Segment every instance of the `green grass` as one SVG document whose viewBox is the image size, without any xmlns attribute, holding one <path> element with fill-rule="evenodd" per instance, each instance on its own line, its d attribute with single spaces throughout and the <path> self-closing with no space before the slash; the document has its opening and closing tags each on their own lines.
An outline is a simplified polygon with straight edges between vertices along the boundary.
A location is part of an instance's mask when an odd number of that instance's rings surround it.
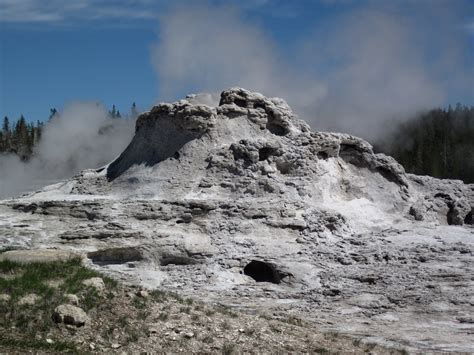
<svg viewBox="0 0 474 355">
<path fill-rule="evenodd" d="M 46 341 L 42 341 L 33 339 L 27 339 L 21 340 L 13 339 L 6 337 L 0 337 L 0 346 L 11 348 L 16 350 L 21 349 L 31 349 L 49 351 L 47 352 L 53 351 L 61 353 L 76 354 L 81 354 L 76 348 L 74 344 L 66 342 L 55 342 L 52 344 L 47 343 Z"/>
<path fill-rule="evenodd" d="M 24 264 L 8 261 L 0 261 L 0 273 L 9 275 L 10 277 L 0 279 L 0 294 L 10 294 L 11 300 L 4 302 L 0 302 L 0 328 L 7 329 L 15 326 L 15 331 L 2 337 L 0 344 L 4 346 L 15 346 L 23 344 L 21 348 L 31 348 L 47 350 L 63 351 L 67 352 L 71 350 L 68 344 L 64 343 L 49 344 L 45 342 L 33 340 L 37 334 L 46 333 L 55 325 L 52 319 L 53 310 L 59 305 L 65 303 L 64 294 L 68 293 L 77 294 L 80 300 L 80 307 L 87 312 L 98 305 L 101 297 L 95 289 L 84 287 L 81 282 L 88 278 L 101 276 L 108 288 L 113 288 L 117 285 L 115 281 L 86 268 L 81 263 L 81 259 L 74 259 L 69 261 L 57 262 Z M 33 305 L 19 305 L 18 301 L 24 296 L 31 293 L 36 294 L 40 299 Z M 47 285 L 49 280 L 62 280 L 63 282 L 56 288 Z"/>
</svg>

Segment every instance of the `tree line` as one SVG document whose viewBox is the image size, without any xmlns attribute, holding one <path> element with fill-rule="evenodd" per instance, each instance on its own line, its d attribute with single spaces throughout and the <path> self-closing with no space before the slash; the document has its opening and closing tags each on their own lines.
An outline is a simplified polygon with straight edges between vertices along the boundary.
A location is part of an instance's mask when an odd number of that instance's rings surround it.
<svg viewBox="0 0 474 355">
<path fill-rule="evenodd" d="M 439 108 L 418 114 L 413 118 L 398 125 L 393 133 L 384 139 L 383 143 L 376 144 L 375 149 L 392 156 L 403 165 L 406 171 L 421 175 L 428 175 L 440 178 L 460 179 L 467 183 L 474 183 L 474 106 L 469 107 L 458 104 L 454 108 L 450 106 L 445 109 Z"/>
<path fill-rule="evenodd" d="M 44 122 L 38 121 L 35 123 L 28 123 L 23 115 L 16 121 L 12 121 L 6 116 L 4 117 L 0 131 L 0 154 L 5 153 L 16 154 L 21 160 L 26 161 L 34 154 L 34 148 L 41 139 L 42 133 L 45 126 Z M 112 119 L 118 119 L 123 118 L 119 110 L 113 105 L 111 110 L 108 111 L 108 117 Z M 130 110 L 130 114 L 124 117 L 127 118 L 135 119 L 139 114 L 135 103 L 133 103 Z M 60 114 L 55 108 L 51 108 L 48 122 L 54 119 L 60 119 Z"/>
</svg>

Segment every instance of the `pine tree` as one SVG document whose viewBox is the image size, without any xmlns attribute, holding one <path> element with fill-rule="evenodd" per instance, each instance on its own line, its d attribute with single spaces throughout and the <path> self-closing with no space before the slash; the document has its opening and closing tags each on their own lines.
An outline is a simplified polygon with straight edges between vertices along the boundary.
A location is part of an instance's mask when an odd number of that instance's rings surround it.
<svg viewBox="0 0 474 355">
<path fill-rule="evenodd" d="M 3 123 L 2 130 L 5 136 L 11 133 L 10 130 L 10 125 L 9 120 L 7 116 L 5 116 L 4 119 Z"/>
<path fill-rule="evenodd" d="M 136 119 L 138 116 L 139 115 L 136 104 L 134 101 L 132 104 L 131 111 L 131 115 L 130 115 L 132 119 Z"/>
<path fill-rule="evenodd" d="M 112 110 L 110 111 L 109 112 L 110 117 L 112 118 L 116 118 L 117 116 L 116 106 L 114 104 L 112 107 Z"/>
<path fill-rule="evenodd" d="M 55 109 L 54 107 L 50 109 L 50 113 L 48 121 L 49 120 L 50 120 L 54 118 L 58 113 L 58 110 L 57 112 L 56 107 Z"/>
<path fill-rule="evenodd" d="M 31 154 L 30 146 L 29 141 L 28 127 L 25 119 L 22 114 L 20 118 L 17 122 L 15 126 L 14 137 L 16 151 L 20 158 L 24 160 L 28 158 Z"/>
</svg>

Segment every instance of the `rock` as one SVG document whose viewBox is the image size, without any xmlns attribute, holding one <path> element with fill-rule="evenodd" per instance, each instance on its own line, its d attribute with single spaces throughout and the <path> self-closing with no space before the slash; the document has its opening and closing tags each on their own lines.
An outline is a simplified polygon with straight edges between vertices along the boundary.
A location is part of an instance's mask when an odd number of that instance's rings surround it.
<svg viewBox="0 0 474 355">
<path fill-rule="evenodd" d="M 63 284 L 63 280 L 48 280 L 46 283 L 46 285 L 52 288 L 56 289 Z"/>
<path fill-rule="evenodd" d="M 52 339 L 48 338 L 47 337 L 46 342 L 49 344 L 54 344 L 54 341 Z"/>
<path fill-rule="evenodd" d="M 117 349 L 121 347 L 121 345 L 117 343 L 112 343 L 111 346 L 112 349 Z"/>
<path fill-rule="evenodd" d="M 80 257 L 80 253 L 69 251 L 64 250 L 42 249 L 38 249 L 36 250 L 13 250 L 4 252 L 0 254 L 0 261 L 9 260 L 7 261 L 22 263 L 26 264 L 35 263 L 44 263 L 58 261 L 65 261 Z"/>
<path fill-rule="evenodd" d="M 149 293 L 145 290 L 140 290 L 137 292 L 137 296 L 144 298 L 145 298 L 149 297 Z"/>
<path fill-rule="evenodd" d="M 33 293 L 32 294 L 28 294 L 19 299 L 18 304 L 23 306 L 28 305 L 33 305 L 38 302 L 37 301 L 41 299 L 39 296 Z"/>
<path fill-rule="evenodd" d="M 12 297 L 8 294 L 0 294 L 0 302 L 9 302 L 11 298 Z"/>
<path fill-rule="evenodd" d="M 105 284 L 102 278 L 98 277 L 95 277 L 84 280 L 82 283 L 84 286 L 94 288 L 96 291 L 101 292 L 105 290 Z"/>
<path fill-rule="evenodd" d="M 183 335 L 184 337 L 189 339 L 194 337 L 194 333 L 192 332 L 187 332 L 183 333 Z"/>
<path fill-rule="evenodd" d="M 65 294 L 64 296 L 68 304 L 75 305 L 75 306 L 79 305 L 79 299 L 77 295 L 73 294 Z"/>
<path fill-rule="evenodd" d="M 53 315 L 53 320 L 57 323 L 63 323 L 68 325 L 72 325 L 77 327 L 84 326 L 89 320 L 89 318 L 85 312 L 80 308 L 69 304 L 65 304 L 59 306 L 55 308 Z"/>
</svg>

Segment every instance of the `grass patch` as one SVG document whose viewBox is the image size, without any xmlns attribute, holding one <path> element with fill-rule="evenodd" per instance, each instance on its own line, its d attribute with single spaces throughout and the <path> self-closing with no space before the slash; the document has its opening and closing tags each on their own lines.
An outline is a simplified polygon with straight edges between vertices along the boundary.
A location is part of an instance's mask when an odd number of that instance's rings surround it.
<svg viewBox="0 0 474 355">
<path fill-rule="evenodd" d="M 220 305 L 222 306 L 218 306 L 217 311 L 222 314 L 225 315 L 226 315 L 232 318 L 238 318 L 238 314 L 230 309 L 229 307 Z"/>
<path fill-rule="evenodd" d="M 286 319 L 286 321 L 289 325 L 290 324 L 302 327 L 304 325 L 302 319 L 299 318 L 292 315 Z"/>
<path fill-rule="evenodd" d="M 313 350 L 314 353 L 319 354 L 329 354 L 330 352 L 329 350 L 323 347 L 315 347 Z"/>
<path fill-rule="evenodd" d="M 158 317 L 159 320 L 162 321 L 167 321 L 169 317 L 169 314 L 166 312 L 161 312 Z"/>
<path fill-rule="evenodd" d="M 45 341 L 36 340 L 32 339 L 25 339 L 19 340 L 1 336 L 0 339 L 0 345 L 7 348 L 20 349 L 26 349 L 42 350 L 50 352 L 52 351 L 61 353 L 76 354 L 80 354 L 73 343 L 63 342 L 55 342 L 52 344 L 50 344 Z"/>
<path fill-rule="evenodd" d="M 137 309 L 145 309 L 147 305 L 147 300 L 143 298 L 138 297 L 134 297 L 132 303 L 133 301 L 133 306 Z"/>
<path fill-rule="evenodd" d="M 185 298 L 185 303 L 188 305 L 192 305 L 193 303 L 193 299 L 189 298 L 187 298 L 186 300 Z"/>
<path fill-rule="evenodd" d="M 156 289 L 152 291 L 151 291 L 150 295 L 153 300 L 157 302 L 161 302 L 165 301 L 168 297 L 167 293 L 166 292 L 161 290 Z"/>
<path fill-rule="evenodd" d="M 225 343 L 223 346 L 222 350 L 222 354 L 225 355 L 230 355 L 235 353 L 236 352 L 236 348 L 235 344 L 231 343 Z"/>
<path fill-rule="evenodd" d="M 10 296 L 10 300 L 0 303 L 0 328 L 8 329 L 15 326 L 16 332 L 23 334 L 21 342 L 23 348 L 35 348 L 48 349 L 60 351 L 59 347 L 64 346 L 64 351 L 69 351 L 66 344 L 58 343 L 50 344 L 39 341 L 33 341 L 35 335 L 47 332 L 55 325 L 52 319 L 53 310 L 61 304 L 66 303 L 64 293 L 77 294 L 80 300 L 80 307 L 87 311 L 97 306 L 100 302 L 101 297 L 95 289 L 83 287 L 82 283 L 85 279 L 101 276 L 108 287 L 117 287 L 117 282 L 84 267 L 79 258 L 66 261 L 58 261 L 46 263 L 38 263 L 24 264 L 5 260 L 0 262 L 0 273 L 10 274 L 14 277 L 0 278 L 0 294 L 6 294 Z M 35 294 L 39 297 L 36 303 L 32 305 L 21 305 L 17 302 L 24 296 L 29 294 Z M 9 335 L 2 339 L 2 345 L 7 346 L 6 342 L 16 342 L 15 337 Z M 53 280 L 63 280 L 57 287 L 51 287 L 47 283 Z"/>
</svg>

